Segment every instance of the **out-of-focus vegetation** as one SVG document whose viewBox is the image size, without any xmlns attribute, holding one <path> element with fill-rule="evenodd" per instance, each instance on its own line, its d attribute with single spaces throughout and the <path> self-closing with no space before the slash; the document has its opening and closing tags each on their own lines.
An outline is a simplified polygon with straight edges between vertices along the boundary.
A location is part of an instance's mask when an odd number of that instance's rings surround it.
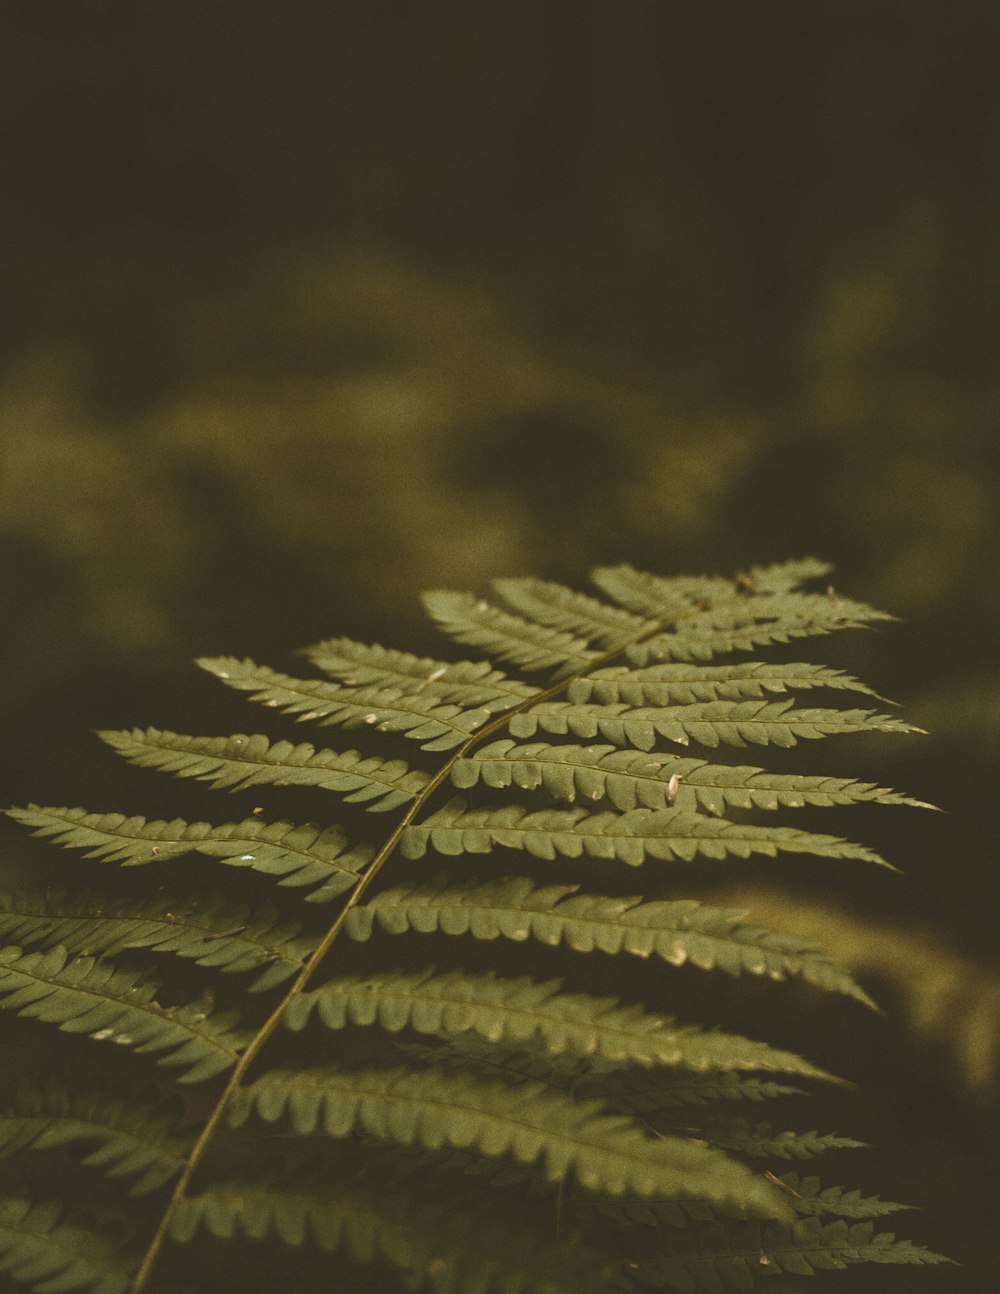
<svg viewBox="0 0 1000 1294">
<path fill-rule="evenodd" d="M 715 897 L 738 908 L 751 909 L 755 916 L 821 944 L 842 965 L 850 969 L 895 1012 L 901 1011 L 908 1027 L 921 1035 L 944 1057 L 944 1066 L 953 1077 L 981 1099 L 995 1101 L 1000 1070 L 1000 975 L 946 944 L 928 928 L 906 929 L 890 920 L 863 919 L 833 905 L 805 902 L 777 889 L 727 890 Z"/>
<path fill-rule="evenodd" d="M 947 386 L 904 359 L 872 366 L 872 351 L 891 354 L 913 324 L 903 304 L 917 297 L 929 313 L 934 299 L 922 286 L 932 248 L 912 264 L 911 231 L 903 231 L 896 262 L 855 268 L 821 290 L 805 330 L 802 390 L 780 407 L 705 389 L 696 403 L 653 366 L 569 339 L 539 338 L 528 303 L 514 301 L 511 285 L 425 271 L 397 254 L 285 254 L 211 287 L 108 264 L 61 285 L 64 339 L 12 355 L 2 393 L 6 435 L 3 537 L 21 575 L 13 605 L 42 613 L 18 617 L 29 639 L 4 644 L 56 674 L 79 670 L 91 651 L 103 658 L 177 647 L 179 630 L 206 581 L 214 587 L 196 619 L 231 617 L 281 569 L 272 619 L 309 590 L 316 601 L 348 593 L 370 615 L 396 614 L 403 591 L 430 580 L 480 581 L 496 570 L 520 568 L 541 547 L 551 568 L 572 571 L 598 553 L 638 546 L 669 568 L 697 565 L 701 554 L 770 555 L 785 540 L 839 556 L 844 578 L 887 594 L 905 616 L 931 619 L 945 607 L 996 623 L 1000 591 L 966 559 L 995 550 L 997 521 L 988 432 L 988 387 Z M 153 350 L 172 378 L 135 403 L 125 392 L 136 347 Z M 935 694 L 979 654 L 972 641 L 922 681 Z M 49 649 L 51 631 L 72 639 L 73 651 Z M 73 601 L 54 603 L 60 585 Z"/>
</svg>

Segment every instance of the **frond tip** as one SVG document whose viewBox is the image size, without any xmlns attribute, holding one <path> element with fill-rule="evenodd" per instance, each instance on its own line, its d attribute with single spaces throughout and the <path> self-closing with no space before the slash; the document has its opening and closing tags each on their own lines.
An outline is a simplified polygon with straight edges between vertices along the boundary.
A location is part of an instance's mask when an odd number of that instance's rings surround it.
<svg viewBox="0 0 1000 1294">
<path fill-rule="evenodd" d="M 820 1218 L 803 1218 L 790 1226 L 781 1224 L 715 1224 L 687 1232 L 672 1232 L 657 1257 L 639 1262 L 636 1273 L 646 1287 L 665 1288 L 685 1294 L 720 1294 L 753 1288 L 754 1278 L 765 1273 L 811 1276 L 824 1271 L 842 1270 L 857 1263 L 884 1263 L 923 1265 L 946 1263 L 950 1260 L 887 1232 L 877 1232 L 869 1221 L 852 1223 L 842 1219 L 824 1223 Z"/>
</svg>

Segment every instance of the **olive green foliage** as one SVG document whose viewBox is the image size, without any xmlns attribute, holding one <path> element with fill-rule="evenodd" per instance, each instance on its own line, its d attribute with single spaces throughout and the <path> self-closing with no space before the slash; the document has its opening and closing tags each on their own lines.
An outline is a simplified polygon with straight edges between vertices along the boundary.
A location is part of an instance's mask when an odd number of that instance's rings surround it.
<svg viewBox="0 0 1000 1294">
<path fill-rule="evenodd" d="M 916 326 L 946 328 L 934 290 L 955 252 L 954 233 L 934 207 L 914 206 L 878 229 L 878 255 L 847 242 L 808 272 L 801 318 L 795 319 L 795 379 L 777 406 L 721 375 L 725 319 L 713 318 L 711 360 L 699 352 L 707 343 L 648 362 L 603 336 L 595 349 L 585 330 L 606 323 L 588 275 L 586 297 L 563 306 L 585 338 L 545 318 L 544 296 L 570 292 L 565 283 L 509 269 L 485 281 L 377 247 L 282 249 L 221 283 L 105 264 L 60 284 L 45 333 L 64 340 L 25 346 L 8 359 L 0 386 L 0 419 L 19 433 L 8 438 L 0 542 L 8 597 L 22 612 L 0 660 L 24 684 L 2 702 L 11 715 L 94 669 L 162 681 L 166 661 L 202 650 L 207 630 L 224 643 L 260 596 L 278 612 L 267 624 L 299 623 L 316 596 L 353 601 L 374 619 L 398 624 L 414 585 L 480 583 L 498 566 L 529 570 L 543 547 L 549 572 L 568 574 L 612 551 L 672 553 L 675 560 L 727 561 L 734 548 L 764 542 L 779 554 L 814 541 L 815 524 L 872 595 L 925 622 L 920 671 L 911 690 L 938 731 L 981 742 L 997 732 L 997 677 L 982 626 L 997 617 L 996 593 L 969 573 L 966 554 L 998 543 L 992 466 L 983 461 L 991 404 L 980 372 L 928 373 L 926 358 L 941 351 L 933 332 L 916 359 L 905 349 Z M 140 402 L 111 396 L 134 379 L 123 338 L 137 329 L 155 375 Z M 691 271 L 689 246 L 661 247 L 672 284 Z M 961 638 L 962 661 L 942 649 L 943 625 L 978 615 Z M 719 249 L 708 247 L 692 274 L 703 289 Z M 682 299 L 668 313 L 686 320 L 697 304 Z"/>
<path fill-rule="evenodd" d="M 908 930 L 889 920 L 874 921 L 853 915 L 836 904 L 811 902 L 782 891 L 769 889 L 753 891 L 754 911 L 807 939 L 821 938 L 827 951 L 854 974 L 876 982 L 892 995 L 896 1014 L 900 1015 L 916 1035 L 930 1041 L 969 1094 L 993 1101 L 1000 1081 L 1000 974 L 960 951 L 947 945 L 930 930 Z M 738 905 L 751 897 L 746 890 L 725 891 L 721 901 Z"/>
<path fill-rule="evenodd" d="M 750 570 L 736 579 L 660 578 L 623 565 L 594 572 L 599 598 L 533 579 L 496 581 L 496 601 L 437 591 L 424 599 L 433 620 L 486 658 L 456 662 L 332 638 L 307 653 L 323 675 L 299 678 L 232 657 L 199 662 L 228 686 L 314 727 L 348 729 L 362 748 L 336 749 L 254 733 L 212 738 L 148 728 L 100 735 L 130 763 L 235 792 L 337 793 L 345 801 L 318 825 L 276 818 L 260 803 L 223 824 L 34 805 L 10 812 L 23 825 L 78 854 L 61 888 L 28 884 L 0 904 L 0 1007 L 49 1028 L 53 1056 L 25 1075 L 0 1122 L 0 1147 L 24 1181 L 0 1208 L 0 1261 L 13 1280 L 40 1292 L 217 1289 L 219 1265 L 245 1289 L 274 1289 L 273 1255 L 286 1251 L 281 1286 L 298 1290 L 415 1289 L 462 1294 L 568 1294 L 649 1288 L 704 1294 L 751 1288 L 758 1276 L 805 1275 L 858 1263 L 934 1264 L 945 1260 L 880 1228 L 879 1218 L 902 1207 L 787 1167 L 861 1143 L 820 1129 L 790 1130 L 761 1111 L 834 1076 L 792 1050 L 674 1012 L 687 973 L 800 981 L 866 1010 L 872 999 L 816 942 L 746 921 L 744 913 L 664 891 L 697 885 L 698 867 L 739 867 L 758 855 L 792 866 L 803 857 L 886 866 L 876 851 L 838 836 L 767 821 L 779 810 L 809 806 L 920 804 L 867 780 L 777 771 L 724 758 L 840 734 L 913 732 L 854 677 L 794 659 L 797 640 L 889 618 L 831 591 L 801 589 L 827 569 L 807 560 Z M 729 658 L 775 644 L 785 651 L 772 662 Z M 802 707 L 782 694 L 809 691 Z"/>
</svg>

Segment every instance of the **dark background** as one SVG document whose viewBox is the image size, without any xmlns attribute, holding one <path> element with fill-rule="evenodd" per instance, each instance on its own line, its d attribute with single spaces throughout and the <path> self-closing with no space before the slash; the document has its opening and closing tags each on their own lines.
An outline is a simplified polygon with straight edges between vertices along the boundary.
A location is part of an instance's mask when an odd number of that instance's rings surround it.
<svg viewBox="0 0 1000 1294">
<path fill-rule="evenodd" d="M 492 577 L 529 572 L 582 584 L 592 564 L 623 559 L 665 573 L 726 571 L 809 552 L 835 562 L 835 587 L 900 614 L 905 624 L 849 644 L 825 639 L 812 656 L 859 670 L 934 736 L 827 755 L 823 768 L 901 785 L 948 808 L 949 816 L 873 822 L 870 837 L 909 873 L 901 886 L 842 872 L 808 884 L 896 928 L 928 932 L 975 977 L 953 1011 L 972 1015 L 997 989 L 998 874 L 991 845 L 1000 721 L 997 410 L 1000 393 L 1000 9 L 992 1 L 938 4 L 918 0 L 580 1 L 10 0 L 0 4 L 0 257 L 7 305 L 0 319 L 2 773 L 7 800 L 184 813 L 186 791 L 120 768 L 88 730 L 146 723 L 207 734 L 244 727 L 248 716 L 187 663 L 197 653 L 241 653 L 290 669 L 290 649 L 333 633 L 437 652 L 415 594 L 430 585 L 484 588 Z M 914 1273 L 898 1288 L 992 1290 L 989 1244 L 998 1200 L 991 1078 L 999 1004 L 980 1031 L 977 1078 L 951 1037 L 856 1046 L 858 1073 L 877 1081 L 902 1179 L 883 1192 L 926 1202 L 920 1238 L 964 1260 L 964 1272 Z M 0 858 L 12 869 L 37 856 L 13 830 L 3 832 Z"/>
</svg>

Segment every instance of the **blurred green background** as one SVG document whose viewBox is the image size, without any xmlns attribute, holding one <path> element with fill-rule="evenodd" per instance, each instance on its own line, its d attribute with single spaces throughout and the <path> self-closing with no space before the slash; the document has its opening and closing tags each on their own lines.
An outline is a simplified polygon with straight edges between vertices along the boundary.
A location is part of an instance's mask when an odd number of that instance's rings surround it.
<svg viewBox="0 0 1000 1294">
<path fill-rule="evenodd" d="M 184 793 L 123 769 L 90 736 L 90 728 L 151 723 L 187 732 L 229 732 L 249 720 L 187 663 L 198 653 L 242 653 L 287 668 L 291 649 L 333 633 L 437 652 L 415 594 L 437 584 L 482 588 L 495 576 L 529 573 L 581 583 L 590 565 L 623 559 L 665 573 L 724 571 L 809 553 L 834 561 L 836 588 L 898 613 L 907 623 L 854 643 L 824 640 L 815 657 L 860 671 L 934 736 L 825 758 L 824 768 L 898 784 L 949 809 L 949 816 L 873 822 L 869 836 L 909 873 L 903 885 L 843 875 L 807 879 L 809 894 L 922 933 L 960 960 L 969 989 L 945 1013 L 953 1026 L 996 990 L 999 881 L 990 831 L 1000 746 L 1000 448 L 1000 8 L 991 0 L 943 5 L 912 0 L 485 0 L 210 0 L 8 0 L 0 6 L 0 261 L 7 292 L 0 333 L 0 567 L 7 618 L 0 644 L 5 799 L 182 813 Z M 902 1051 L 858 1043 L 857 1067 L 873 1069 L 909 1180 L 896 1191 L 938 1210 L 923 1238 L 965 1260 L 965 1273 L 922 1279 L 919 1288 L 994 1289 L 984 1257 L 998 1202 L 993 1102 L 998 1004 L 978 1035 L 977 1067 L 955 1059 L 946 1037 Z M 5 829 L 0 862 L 19 865 L 27 845 Z"/>
</svg>

